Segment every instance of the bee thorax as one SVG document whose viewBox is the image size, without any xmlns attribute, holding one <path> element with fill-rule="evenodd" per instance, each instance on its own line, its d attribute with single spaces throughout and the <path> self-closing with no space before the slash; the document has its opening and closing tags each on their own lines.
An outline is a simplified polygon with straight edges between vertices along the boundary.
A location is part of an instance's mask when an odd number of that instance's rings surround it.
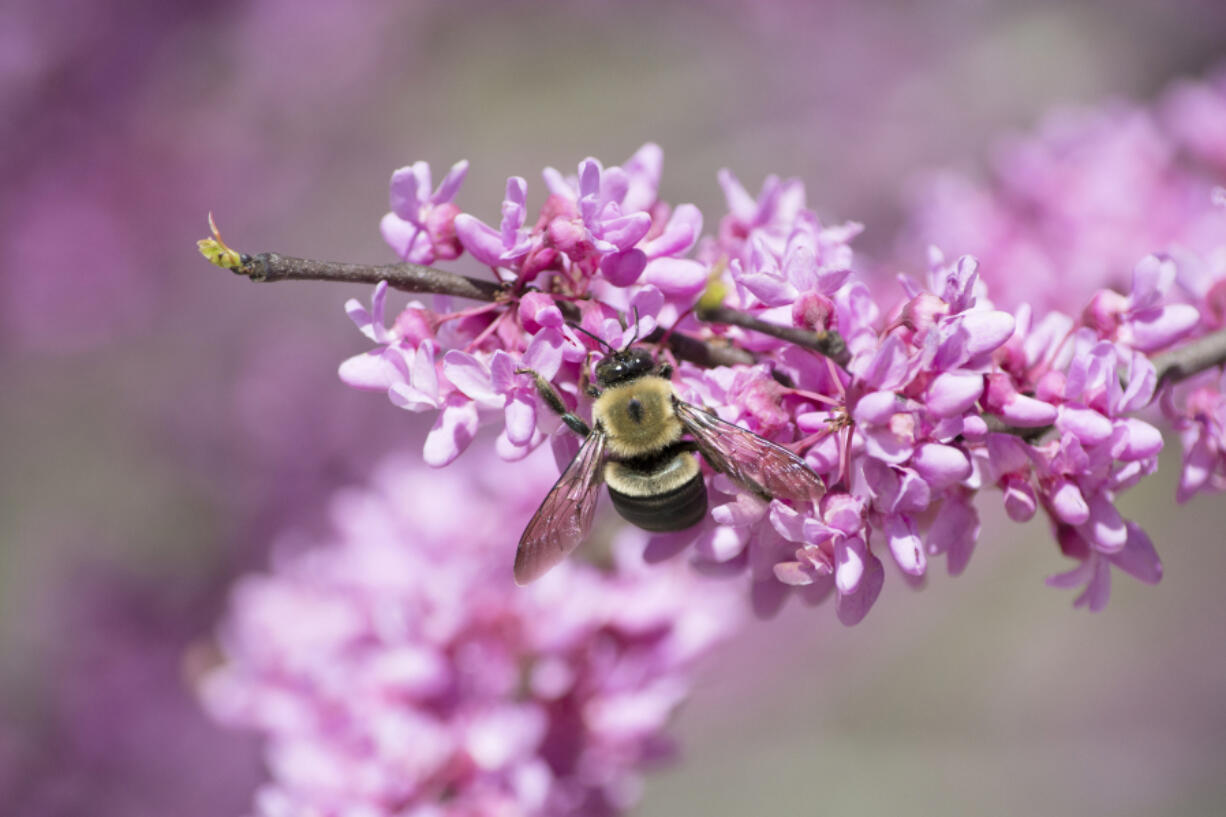
<svg viewBox="0 0 1226 817">
<path fill-rule="evenodd" d="M 683 430 L 673 408 L 673 390 L 670 382 L 658 377 L 644 377 L 632 381 L 607 388 L 593 405 L 593 415 L 607 432 L 609 453 L 616 459 L 627 459 L 660 451 L 680 439 Z"/>
</svg>

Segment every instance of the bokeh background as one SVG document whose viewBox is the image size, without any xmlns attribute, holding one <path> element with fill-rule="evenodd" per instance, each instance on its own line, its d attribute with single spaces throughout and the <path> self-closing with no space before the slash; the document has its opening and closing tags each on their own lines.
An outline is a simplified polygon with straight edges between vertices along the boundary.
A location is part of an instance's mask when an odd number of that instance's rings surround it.
<svg viewBox="0 0 1226 817">
<path fill-rule="evenodd" d="M 1211 0 L 1088 2 L 606 2 L 342 2 L 338 0 L 229 0 L 218 3 L 13 1 L 0 14 L 0 601 L 0 813 L 20 815 L 241 815 L 261 774 L 256 745 L 207 721 L 182 681 L 193 650 L 208 639 L 234 576 L 261 567 L 279 535 L 323 526 L 325 500 L 338 486 L 360 483 L 384 454 L 421 447 L 421 419 L 338 383 L 336 364 L 367 346 L 341 308 L 365 290 L 322 284 L 252 285 L 205 264 L 194 251 L 212 209 L 228 241 L 240 249 L 369 262 L 393 261 L 378 233 L 390 170 L 421 158 L 442 169 L 461 157 L 473 162 L 460 203 L 494 222 L 506 175 L 525 175 L 536 194 L 545 164 L 568 171 L 587 154 L 617 163 L 648 139 L 665 148 L 663 198 L 721 212 L 715 170 L 731 167 L 752 190 L 768 172 L 803 178 L 820 215 L 868 224 L 856 247 L 880 259 L 892 254 L 911 183 L 929 167 L 981 173 L 998 140 L 1061 107 L 1153 98 L 1175 78 L 1201 76 L 1226 56 L 1226 5 Z M 1107 611 L 1089 616 L 1041 580 L 1065 567 L 1040 523 L 1018 528 L 992 509 L 971 567 L 956 581 L 934 572 L 922 593 L 894 581 L 863 625 L 844 630 L 829 610 L 788 609 L 775 621 L 753 624 L 709 665 L 677 723 L 685 760 L 651 777 L 637 815 L 807 813 L 1210 815 L 1226 811 L 1226 603 L 1219 594 L 1226 510 L 1210 497 L 1175 507 L 1176 445 L 1157 476 L 1126 497 L 1123 510 L 1150 530 L 1167 570 L 1156 589 L 1118 580 Z"/>
</svg>

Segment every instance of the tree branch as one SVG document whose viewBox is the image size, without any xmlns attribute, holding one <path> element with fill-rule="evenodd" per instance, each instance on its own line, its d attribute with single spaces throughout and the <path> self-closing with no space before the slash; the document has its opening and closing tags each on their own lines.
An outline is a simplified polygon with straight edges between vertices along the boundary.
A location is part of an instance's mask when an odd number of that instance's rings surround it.
<svg viewBox="0 0 1226 817">
<path fill-rule="evenodd" d="M 198 241 L 201 253 L 212 263 L 256 282 L 315 280 L 374 284 L 385 280 L 390 287 L 406 292 L 451 295 L 491 303 L 507 296 L 508 290 L 504 285 L 412 263 L 367 265 L 296 258 L 273 253 L 263 253 L 253 256 L 234 251 L 223 242 L 209 216 L 214 238 Z M 769 323 L 749 314 L 721 306 L 699 307 L 696 314 L 702 321 L 738 326 L 775 337 L 814 351 L 844 368 L 851 357 L 843 339 L 836 331 L 817 332 Z M 1226 364 L 1226 329 L 1153 357 L 1159 387 L 1181 381 L 1210 368 Z M 668 338 L 669 347 L 677 357 L 704 367 L 750 365 L 756 361 L 754 354 L 739 348 L 674 332 Z M 1049 429 L 1013 429 L 994 417 L 986 417 L 993 430 L 1009 431 L 1033 441 Z M 559 301 L 559 307 L 572 318 L 578 315 L 572 304 Z M 645 341 L 658 342 L 665 333 L 658 329 Z"/>
<path fill-rule="evenodd" d="M 386 281 L 389 287 L 405 292 L 450 295 L 488 302 L 496 301 L 507 290 L 504 286 L 492 281 L 481 280 L 434 268 L 411 263 L 372 265 L 321 261 L 283 256 L 276 253 L 262 253 L 255 256 L 241 256 L 242 263 L 232 271 L 256 282 L 268 282 L 292 280 L 317 280 L 373 284 Z"/>
<path fill-rule="evenodd" d="M 850 360 L 850 354 L 844 341 L 837 331 L 814 332 L 799 328 L 769 323 L 749 314 L 721 306 L 701 307 L 696 312 L 699 319 L 711 323 L 734 325 L 784 340 L 815 352 L 828 358 L 841 367 L 845 367 Z"/>
<path fill-rule="evenodd" d="M 406 292 L 451 295 L 493 303 L 508 293 L 507 287 L 491 281 L 476 279 L 431 267 L 410 263 L 371 265 L 322 261 L 285 256 L 275 253 L 261 253 L 254 256 L 236 252 L 224 244 L 210 218 L 214 237 L 197 242 L 203 256 L 213 264 L 260 283 L 281 281 L 310 280 L 374 284 L 386 281 L 389 287 Z M 676 357 L 706 368 L 718 366 L 752 365 L 757 360 L 751 352 L 717 341 L 709 342 L 673 331 L 666 342 Z M 573 303 L 558 300 L 557 305 L 568 319 L 578 320 L 579 314 Z M 657 343 L 666 333 L 658 328 L 644 341 Z"/>
<path fill-rule="evenodd" d="M 1226 330 L 1221 330 L 1191 342 L 1183 346 L 1165 352 L 1152 358 L 1157 374 L 1158 387 L 1179 382 L 1208 369 L 1226 363 Z"/>
</svg>

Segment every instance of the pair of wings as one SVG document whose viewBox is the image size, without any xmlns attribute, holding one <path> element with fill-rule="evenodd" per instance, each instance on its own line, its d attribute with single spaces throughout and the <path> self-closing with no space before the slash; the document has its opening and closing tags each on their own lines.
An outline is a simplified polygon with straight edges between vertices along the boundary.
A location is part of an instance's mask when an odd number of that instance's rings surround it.
<svg viewBox="0 0 1226 817">
<path fill-rule="evenodd" d="M 708 463 L 744 488 L 766 498 L 772 497 L 803 502 L 819 499 L 825 490 L 818 475 L 796 454 L 741 427 L 721 420 L 704 410 L 674 399 L 674 412 Z M 528 525 L 520 541 L 515 559 L 514 576 L 517 584 L 524 585 L 538 578 L 559 562 L 581 542 L 590 530 L 602 477 L 606 437 L 604 430 L 598 426 L 590 432 L 581 448 L 561 475 Z"/>
</svg>

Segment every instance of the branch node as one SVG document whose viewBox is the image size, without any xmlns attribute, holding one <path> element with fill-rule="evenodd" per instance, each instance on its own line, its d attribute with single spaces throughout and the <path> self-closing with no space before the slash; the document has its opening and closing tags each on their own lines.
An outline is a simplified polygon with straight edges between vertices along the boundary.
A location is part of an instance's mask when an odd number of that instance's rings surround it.
<svg viewBox="0 0 1226 817">
<path fill-rule="evenodd" d="M 836 330 L 815 331 L 769 323 L 747 313 L 721 306 L 710 307 L 700 305 L 696 312 L 698 319 L 711 323 L 719 323 L 738 326 L 787 341 L 808 349 L 828 358 L 844 369 L 851 359 L 845 341 Z"/>
</svg>

